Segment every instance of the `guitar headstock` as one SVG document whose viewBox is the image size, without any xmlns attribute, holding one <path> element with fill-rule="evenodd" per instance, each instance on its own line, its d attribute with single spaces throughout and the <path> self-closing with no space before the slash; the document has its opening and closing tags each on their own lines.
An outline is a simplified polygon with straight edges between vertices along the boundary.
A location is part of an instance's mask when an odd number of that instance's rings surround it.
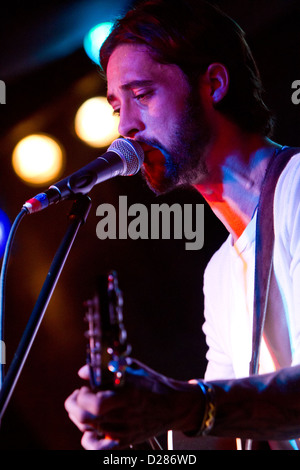
<svg viewBox="0 0 300 470">
<path fill-rule="evenodd" d="M 98 280 L 97 291 L 93 298 L 85 302 L 85 320 L 88 322 L 89 328 L 85 335 L 89 340 L 87 351 L 87 362 L 90 368 L 90 378 L 92 389 L 109 389 L 121 385 L 124 378 L 124 374 L 126 366 L 126 357 L 130 351 L 130 347 L 127 342 L 127 335 L 123 320 L 123 297 L 122 292 L 119 288 L 117 273 L 112 271 L 106 276 L 101 276 Z"/>
</svg>

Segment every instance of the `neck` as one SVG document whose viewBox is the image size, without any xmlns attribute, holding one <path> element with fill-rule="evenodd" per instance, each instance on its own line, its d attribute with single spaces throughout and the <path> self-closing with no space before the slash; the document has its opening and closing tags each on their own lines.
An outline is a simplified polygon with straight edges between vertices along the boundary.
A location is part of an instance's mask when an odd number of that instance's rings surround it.
<svg viewBox="0 0 300 470">
<path fill-rule="evenodd" d="M 251 219 L 257 206 L 261 188 L 267 166 L 279 145 L 265 138 L 255 135 L 236 133 L 225 133 L 225 138 L 213 145 L 209 150 L 207 158 L 207 175 L 205 180 L 194 186 L 206 200 L 214 212 L 233 236 L 234 242 L 238 239 Z"/>
</svg>

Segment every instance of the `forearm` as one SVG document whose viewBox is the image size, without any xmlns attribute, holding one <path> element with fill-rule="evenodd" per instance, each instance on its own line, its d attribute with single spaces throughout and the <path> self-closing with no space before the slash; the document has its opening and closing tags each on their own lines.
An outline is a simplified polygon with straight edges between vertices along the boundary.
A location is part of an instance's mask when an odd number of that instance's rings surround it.
<svg viewBox="0 0 300 470">
<path fill-rule="evenodd" d="M 211 434 L 220 437 L 236 437 L 263 440 L 272 439 L 276 440 L 296 438 L 300 436 L 300 366 L 283 369 L 277 373 L 240 379 L 209 382 L 214 386 L 216 410 L 215 422 Z"/>
</svg>

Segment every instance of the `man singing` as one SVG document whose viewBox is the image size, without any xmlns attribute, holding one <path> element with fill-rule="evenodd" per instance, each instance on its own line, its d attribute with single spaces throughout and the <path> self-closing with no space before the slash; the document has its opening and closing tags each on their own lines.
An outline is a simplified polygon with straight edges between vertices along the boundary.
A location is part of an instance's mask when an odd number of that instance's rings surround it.
<svg viewBox="0 0 300 470">
<path fill-rule="evenodd" d="M 210 5 L 198 0 L 151 0 L 141 3 L 117 22 L 100 53 L 101 65 L 107 77 L 107 98 L 113 109 L 120 117 L 119 131 L 122 136 L 138 141 L 144 149 L 145 159 L 142 172 L 151 189 L 160 195 L 180 185 L 192 185 L 199 191 L 228 230 L 230 236 L 209 262 L 204 276 L 205 316 L 204 330 L 208 346 L 206 378 L 185 382 L 165 377 L 135 361 L 127 368 L 125 384 L 122 388 L 94 393 L 87 387 L 74 391 L 65 404 L 70 417 L 83 433 L 82 444 L 85 449 L 122 449 L 171 429 L 182 431 L 188 436 L 238 437 L 247 439 L 268 440 L 271 448 L 296 448 L 296 439 L 300 434 L 300 297 L 298 292 L 300 283 L 300 152 L 296 148 L 276 182 L 273 207 L 275 236 L 269 294 L 260 349 L 258 372 L 249 376 L 249 365 L 252 355 L 252 325 L 254 290 L 257 209 L 270 165 L 287 149 L 271 140 L 272 118 L 262 98 L 262 87 L 258 71 L 242 31 L 234 21 Z M 83 367 L 80 376 L 88 380 L 88 369 Z"/>
</svg>

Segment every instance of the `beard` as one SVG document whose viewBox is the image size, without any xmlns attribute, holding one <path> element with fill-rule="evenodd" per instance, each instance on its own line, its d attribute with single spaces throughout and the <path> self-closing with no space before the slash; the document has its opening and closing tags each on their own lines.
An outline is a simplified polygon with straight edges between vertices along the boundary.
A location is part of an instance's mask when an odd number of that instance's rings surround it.
<svg viewBox="0 0 300 470">
<path fill-rule="evenodd" d="M 167 148 L 155 139 L 143 140 L 143 142 L 158 150 L 160 155 L 153 164 L 145 162 L 141 170 L 143 177 L 152 191 L 158 195 L 167 193 L 179 186 L 193 185 L 201 182 L 207 176 L 206 156 L 208 145 L 211 140 L 211 134 L 198 93 L 194 93 L 191 91 L 188 97 L 182 116 L 174 128 L 171 138 L 171 143 Z"/>
</svg>

